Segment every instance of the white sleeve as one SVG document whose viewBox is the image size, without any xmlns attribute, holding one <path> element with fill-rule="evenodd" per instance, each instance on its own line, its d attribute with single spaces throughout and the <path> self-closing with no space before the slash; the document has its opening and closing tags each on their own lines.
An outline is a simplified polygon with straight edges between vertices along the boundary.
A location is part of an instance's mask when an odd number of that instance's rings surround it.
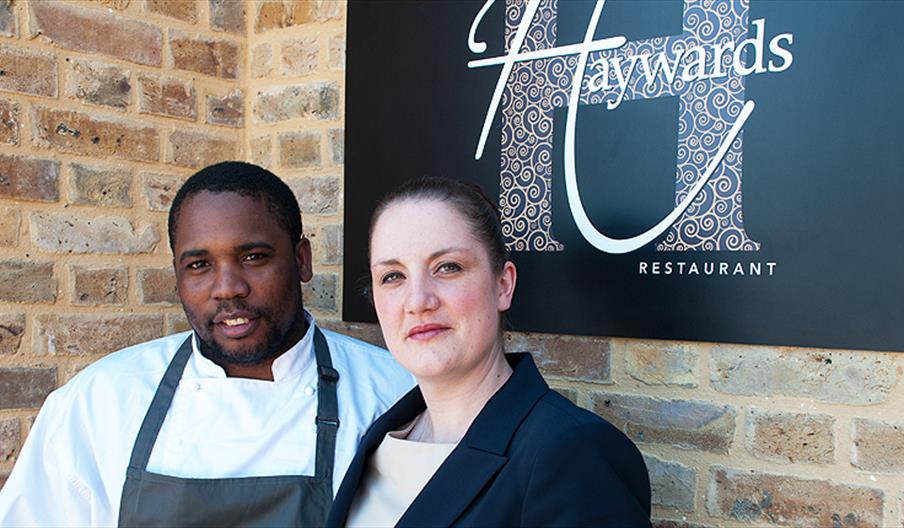
<svg viewBox="0 0 904 528">
<path fill-rule="evenodd" d="M 47 397 L 29 434 L 12 472 L 0 493 L 0 526 L 7 527 L 29 526 L 42 527 L 69 526 L 92 526 L 92 490 L 76 476 L 74 462 L 81 438 L 67 430 L 66 424 L 71 421 L 72 403 L 58 390 Z"/>
</svg>

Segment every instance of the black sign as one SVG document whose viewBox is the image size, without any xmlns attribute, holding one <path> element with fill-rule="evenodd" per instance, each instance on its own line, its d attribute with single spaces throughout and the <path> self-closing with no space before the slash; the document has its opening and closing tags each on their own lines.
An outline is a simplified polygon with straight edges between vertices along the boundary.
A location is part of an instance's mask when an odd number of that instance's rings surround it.
<svg viewBox="0 0 904 528">
<path fill-rule="evenodd" d="M 499 198 L 504 230 L 520 274 L 511 320 L 514 330 L 577 334 L 904 351 L 904 281 L 899 270 L 904 257 L 904 139 L 902 87 L 904 64 L 899 26 L 904 17 L 903 2 L 655 1 L 495 1 L 485 2 L 351 2 L 348 9 L 345 220 L 344 319 L 374 322 L 373 310 L 361 291 L 367 280 L 367 226 L 376 198 L 409 177 L 437 175 L 473 180 Z"/>
</svg>

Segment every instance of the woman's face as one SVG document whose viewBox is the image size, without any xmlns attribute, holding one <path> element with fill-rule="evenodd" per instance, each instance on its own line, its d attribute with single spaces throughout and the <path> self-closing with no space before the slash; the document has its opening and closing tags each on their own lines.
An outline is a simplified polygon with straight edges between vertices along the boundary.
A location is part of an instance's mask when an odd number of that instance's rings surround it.
<svg viewBox="0 0 904 528">
<path fill-rule="evenodd" d="M 471 235 L 469 222 L 454 208 L 437 200 L 402 200 L 389 206 L 378 219 L 371 238 L 371 274 L 375 307 L 387 346 L 398 362 L 421 381 L 427 379 L 453 380 L 471 375 L 490 364 L 501 351 L 498 341 L 500 312 L 510 307 L 516 276 L 514 265 L 508 261 L 499 275 L 492 270 L 487 250 Z"/>
</svg>

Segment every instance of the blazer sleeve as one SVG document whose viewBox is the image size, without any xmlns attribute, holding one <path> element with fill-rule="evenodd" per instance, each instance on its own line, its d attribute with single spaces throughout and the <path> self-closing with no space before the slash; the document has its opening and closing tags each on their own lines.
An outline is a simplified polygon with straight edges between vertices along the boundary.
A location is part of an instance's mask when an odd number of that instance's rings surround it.
<svg viewBox="0 0 904 528">
<path fill-rule="evenodd" d="M 650 527 L 650 492 L 649 477 L 641 454 L 630 440 L 608 423 L 592 422 L 569 428 L 549 441 L 539 450 L 531 470 L 522 508 L 522 521 L 525 526 L 552 526 L 556 527 L 575 526 Z"/>
</svg>

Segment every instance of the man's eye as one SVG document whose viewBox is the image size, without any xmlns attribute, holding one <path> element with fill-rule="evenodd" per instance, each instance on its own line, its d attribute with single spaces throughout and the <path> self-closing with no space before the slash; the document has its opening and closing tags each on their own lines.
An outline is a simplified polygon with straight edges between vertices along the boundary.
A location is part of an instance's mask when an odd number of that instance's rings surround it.
<svg viewBox="0 0 904 528">
<path fill-rule="evenodd" d="M 261 253 L 253 253 L 246 255 L 244 258 L 245 261 L 258 261 L 262 260 L 267 257 L 266 256 L 265 254 Z"/>
<path fill-rule="evenodd" d="M 452 273 L 463 270 L 459 264 L 452 262 L 446 262 L 439 265 L 436 270 L 439 273 Z"/>
<path fill-rule="evenodd" d="M 198 270 L 203 268 L 207 266 L 207 262 L 202 260 L 197 260 L 199 261 L 193 261 L 189 263 L 186 267 L 191 270 Z"/>
<path fill-rule="evenodd" d="M 381 284 L 389 284 L 400 281 L 404 278 L 404 275 L 398 272 L 390 272 L 383 275 L 380 280 Z"/>
</svg>

